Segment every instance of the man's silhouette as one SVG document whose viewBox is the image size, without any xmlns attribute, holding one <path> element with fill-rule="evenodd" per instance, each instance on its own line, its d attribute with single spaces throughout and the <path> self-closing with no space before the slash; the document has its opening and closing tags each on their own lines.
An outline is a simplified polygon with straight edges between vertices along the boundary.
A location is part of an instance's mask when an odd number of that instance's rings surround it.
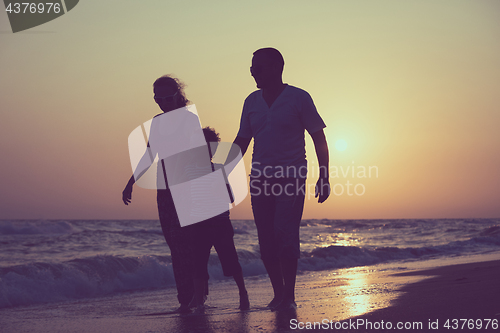
<svg viewBox="0 0 500 333">
<path fill-rule="evenodd" d="M 300 256 L 299 231 L 305 196 L 305 180 L 307 176 L 307 163 L 305 153 L 304 131 L 307 130 L 313 139 L 320 169 L 320 176 L 316 186 L 316 195 L 320 204 L 328 198 L 330 191 L 328 175 L 328 147 L 323 130 L 326 126 L 318 113 L 310 96 L 306 91 L 283 83 L 282 76 L 284 61 L 280 52 L 273 48 L 263 48 L 254 52 L 250 71 L 255 80 L 258 90 L 250 94 L 245 100 L 241 118 L 240 128 L 234 143 L 240 146 L 243 155 L 245 153 L 252 138 L 254 138 L 254 146 L 250 187 L 252 207 L 258 234 L 261 256 L 271 281 L 274 292 L 274 297 L 268 306 L 272 309 L 283 310 L 296 308 L 294 293 L 298 259 Z"/>
</svg>

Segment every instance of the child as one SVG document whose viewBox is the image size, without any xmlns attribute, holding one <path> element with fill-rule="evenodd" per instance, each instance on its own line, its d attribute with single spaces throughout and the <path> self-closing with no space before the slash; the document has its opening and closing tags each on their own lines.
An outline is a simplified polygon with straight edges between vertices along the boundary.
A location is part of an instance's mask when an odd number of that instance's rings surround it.
<svg viewBox="0 0 500 333">
<path fill-rule="evenodd" d="M 194 269 L 194 295 L 188 307 L 195 307 L 199 310 L 203 309 L 204 302 L 206 293 L 205 289 L 209 278 L 207 267 L 211 249 L 213 245 L 216 250 L 225 276 L 232 276 L 238 286 L 240 299 L 240 304 L 239 308 L 242 310 L 248 310 L 250 306 L 247 292 L 245 286 L 241 267 L 239 263 L 238 258 L 233 239 L 234 231 L 229 216 L 229 210 L 219 215 L 195 224 L 191 226 L 192 230 Z M 213 129 L 206 126 L 203 130 L 207 144 L 220 141 L 219 134 Z M 210 152 L 211 157 L 214 152 Z"/>
</svg>

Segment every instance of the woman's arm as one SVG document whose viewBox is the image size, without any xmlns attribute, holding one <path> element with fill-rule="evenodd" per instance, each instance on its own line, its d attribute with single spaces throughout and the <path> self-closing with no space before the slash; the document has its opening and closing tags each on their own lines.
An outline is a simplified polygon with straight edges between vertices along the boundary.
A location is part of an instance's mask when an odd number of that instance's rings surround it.
<svg viewBox="0 0 500 333">
<path fill-rule="evenodd" d="M 134 175 L 132 175 L 129 180 L 125 188 L 122 193 L 122 199 L 125 205 L 128 205 L 131 201 L 131 197 L 133 185 L 135 183 L 135 179 Z"/>
<path fill-rule="evenodd" d="M 146 151 L 140 160 L 133 175 L 130 178 L 125 188 L 122 193 L 122 199 L 125 205 L 131 204 L 131 197 L 134 183 L 136 178 L 135 175 L 137 172 L 137 170 L 141 170 L 137 175 L 137 180 L 150 168 L 152 164 L 154 159 L 148 142 Z"/>
</svg>

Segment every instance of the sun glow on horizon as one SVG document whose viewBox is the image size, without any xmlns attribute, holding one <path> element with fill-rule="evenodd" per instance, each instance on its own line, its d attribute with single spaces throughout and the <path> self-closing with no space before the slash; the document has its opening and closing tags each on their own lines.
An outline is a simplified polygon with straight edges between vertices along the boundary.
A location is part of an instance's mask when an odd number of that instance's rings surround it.
<svg viewBox="0 0 500 333">
<path fill-rule="evenodd" d="M 339 151 L 345 151 L 347 148 L 347 142 L 345 140 L 341 139 L 340 139 L 335 142 L 335 148 Z"/>
</svg>

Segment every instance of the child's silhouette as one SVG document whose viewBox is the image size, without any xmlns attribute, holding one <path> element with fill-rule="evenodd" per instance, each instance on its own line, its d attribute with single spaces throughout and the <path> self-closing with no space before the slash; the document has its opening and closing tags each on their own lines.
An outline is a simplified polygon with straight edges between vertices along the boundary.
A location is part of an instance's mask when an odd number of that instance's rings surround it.
<svg viewBox="0 0 500 333">
<path fill-rule="evenodd" d="M 238 257 L 233 240 L 234 232 L 229 216 L 229 210 L 219 215 L 204 221 L 195 224 L 189 227 L 192 231 L 194 267 L 194 294 L 189 307 L 195 307 L 199 310 L 203 309 L 206 292 L 206 283 L 209 278 L 207 266 L 212 246 L 214 246 L 216 250 L 225 276 L 232 276 L 238 286 L 240 299 L 240 309 L 245 310 L 249 309 L 250 305 L 243 277 L 241 265 L 239 264 Z M 208 147 L 212 146 L 212 150 L 215 145 L 210 145 L 211 142 L 220 142 L 219 134 L 213 129 L 206 126 L 203 130 Z M 216 164 L 212 164 L 214 170 L 221 166 Z M 210 151 L 210 156 L 214 155 L 215 151 Z"/>
</svg>

